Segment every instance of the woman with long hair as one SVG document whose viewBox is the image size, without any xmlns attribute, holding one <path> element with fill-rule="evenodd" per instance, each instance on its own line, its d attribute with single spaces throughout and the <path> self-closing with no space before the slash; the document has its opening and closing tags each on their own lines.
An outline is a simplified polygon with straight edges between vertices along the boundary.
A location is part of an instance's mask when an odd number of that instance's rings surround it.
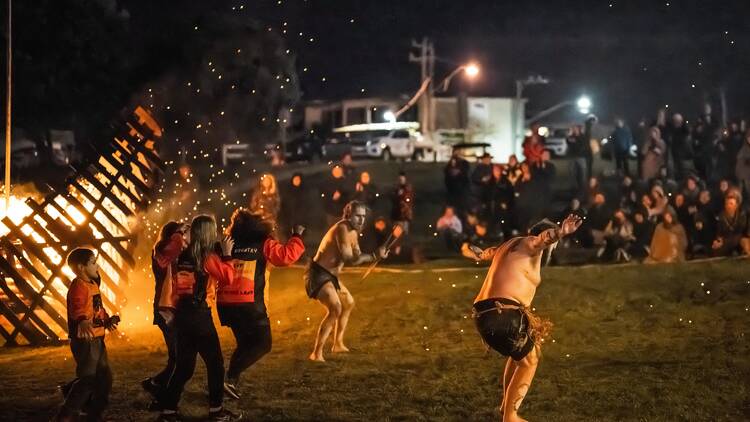
<svg viewBox="0 0 750 422">
<path fill-rule="evenodd" d="M 260 216 L 263 220 L 269 223 L 272 227 L 276 227 L 278 216 L 281 206 L 281 202 L 277 182 L 273 175 L 266 173 L 260 177 L 258 186 L 252 193 L 250 201 L 250 211 L 255 214 Z"/>
<path fill-rule="evenodd" d="M 168 421 L 179 420 L 177 409 L 181 394 L 187 381 L 192 377 L 195 367 L 197 354 L 201 356 L 207 369 L 209 396 L 209 419 L 216 421 L 239 420 L 241 416 L 229 411 L 223 407 L 224 384 L 224 369 L 223 358 L 218 336 L 213 321 L 207 297 L 214 295 L 217 282 L 221 286 L 231 284 L 234 279 L 234 268 L 231 262 L 231 253 L 234 242 L 229 236 L 218 242 L 217 223 L 212 216 L 200 215 L 193 219 L 190 226 L 190 242 L 172 265 L 172 277 L 175 300 L 174 326 L 176 331 L 176 360 L 175 369 L 160 400 L 162 412 L 159 420 Z"/>
<path fill-rule="evenodd" d="M 239 383 L 241 374 L 265 355 L 270 352 L 272 343 L 270 326 L 265 297 L 271 266 L 287 266 L 297 261 L 305 251 L 301 236 L 305 228 L 299 225 L 295 225 L 288 241 L 284 244 L 274 238 L 268 225 L 257 215 L 239 207 L 233 214 L 230 225 L 225 232 L 236 241 L 232 253 L 232 261 L 235 272 L 235 280 L 230 286 L 220 286 L 217 293 L 217 302 L 218 314 L 222 325 L 230 327 L 235 337 L 237 346 L 231 357 L 226 375 L 225 391 L 231 398 L 240 399 Z"/>
<path fill-rule="evenodd" d="M 168 353 L 168 361 L 163 370 L 157 374 L 142 381 L 141 386 L 156 399 L 160 390 L 165 389 L 175 367 L 175 343 L 176 337 L 173 323 L 174 317 L 175 305 L 172 294 L 172 278 L 171 269 L 177 258 L 188 244 L 189 233 L 188 235 L 189 226 L 175 221 L 168 221 L 161 229 L 159 238 L 154 245 L 152 252 L 152 267 L 155 283 L 155 291 L 153 303 L 154 311 L 153 324 L 158 326 L 163 335 Z"/>
</svg>

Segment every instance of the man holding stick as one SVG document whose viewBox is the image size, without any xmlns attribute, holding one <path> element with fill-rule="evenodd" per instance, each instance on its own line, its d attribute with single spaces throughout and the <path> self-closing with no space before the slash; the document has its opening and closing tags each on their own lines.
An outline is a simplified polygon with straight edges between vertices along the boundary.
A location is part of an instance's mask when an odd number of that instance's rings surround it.
<svg viewBox="0 0 750 422">
<path fill-rule="evenodd" d="M 349 352 L 343 340 L 349 317 L 354 306 L 354 299 L 346 287 L 339 281 L 338 276 L 344 264 L 355 265 L 372 262 L 387 257 L 389 251 L 383 246 L 377 249 L 377 253 L 363 254 L 359 247 L 359 234 L 363 227 L 368 209 L 364 203 L 352 200 L 344 207 L 342 220 L 334 224 L 323 237 L 317 252 L 306 271 L 305 276 L 307 294 L 312 299 L 316 299 L 325 307 L 327 312 L 319 327 L 313 351 L 309 356 L 310 360 L 324 362 L 323 348 L 332 330 L 334 335 L 332 353 Z"/>
<path fill-rule="evenodd" d="M 480 335 L 486 344 L 505 356 L 509 356 L 505 367 L 503 379 L 503 398 L 500 408 L 503 422 L 525 421 L 518 416 L 518 411 L 533 379 L 541 355 L 540 344 L 551 327 L 551 323 L 540 318 L 532 313 L 530 307 L 537 288 L 541 281 L 541 266 L 547 262 L 557 242 L 563 237 L 576 231 L 583 221 L 578 215 L 569 215 L 560 227 L 546 219 L 532 226 L 527 237 L 515 237 L 500 245 L 485 250 L 465 244 L 462 250 L 464 256 L 479 261 L 488 259 L 492 262 L 482 287 L 473 304 L 473 317 Z"/>
</svg>

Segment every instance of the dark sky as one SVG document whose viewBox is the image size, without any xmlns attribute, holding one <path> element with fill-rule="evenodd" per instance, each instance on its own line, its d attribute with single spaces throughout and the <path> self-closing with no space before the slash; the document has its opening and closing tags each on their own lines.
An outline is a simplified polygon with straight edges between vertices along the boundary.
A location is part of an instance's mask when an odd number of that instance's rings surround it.
<svg viewBox="0 0 750 422">
<path fill-rule="evenodd" d="M 553 84 L 528 88 L 529 109 L 539 109 L 585 93 L 592 97 L 596 112 L 606 118 L 621 112 L 631 119 L 654 114 L 656 108 L 669 104 L 669 110 L 681 111 L 689 116 L 697 114 L 703 101 L 710 100 L 718 113 L 718 88 L 723 86 L 728 94 L 730 117 L 750 111 L 750 79 L 746 75 L 750 67 L 750 1 L 738 1 L 540 1 L 470 0 L 458 1 L 390 0 L 319 1 L 264 0 L 235 3 L 244 6 L 241 12 L 258 17 L 275 31 L 287 30 L 285 35 L 293 51 L 297 52 L 305 99 L 413 93 L 419 84 L 419 67 L 408 61 L 411 39 L 426 36 L 433 39 L 438 56 L 456 62 L 475 60 L 482 64 L 481 78 L 471 84 L 457 80 L 454 89 L 465 90 L 470 95 L 513 96 L 514 80 L 530 74 L 541 74 L 551 79 Z M 453 64 L 438 65 L 437 79 L 453 70 Z"/>
</svg>

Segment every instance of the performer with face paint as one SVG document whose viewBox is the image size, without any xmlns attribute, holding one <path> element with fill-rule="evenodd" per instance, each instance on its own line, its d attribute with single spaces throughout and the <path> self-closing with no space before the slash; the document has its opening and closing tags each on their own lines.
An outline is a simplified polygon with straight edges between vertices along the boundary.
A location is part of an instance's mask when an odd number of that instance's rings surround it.
<svg viewBox="0 0 750 422">
<path fill-rule="evenodd" d="M 546 219 L 535 224 L 529 231 L 529 236 L 513 238 L 496 247 L 483 250 L 467 244 L 462 248 L 463 255 L 477 261 L 488 260 L 492 262 L 482 287 L 473 304 L 473 317 L 481 337 L 488 346 L 509 358 L 506 364 L 503 379 L 503 398 L 500 408 L 503 421 L 524 421 L 518 415 L 518 411 L 533 379 L 541 355 L 540 343 L 551 327 L 551 323 L 538 317 L 531 312 L 530 307 L 537 288 L 541 281 L 540 267 L 548 263 L 553 249 L 562 237 L 572 234 L 580 227 L 582 220 L 578 215 L 570 215 L 563 222 L 561 227 Z"/>
<path fill-rule="evenodd" d="M 313 361 L 324 362 L 323 349 L 327 339 L 333 333 L 333 343 L 332 352 L 336 353 L 349 352 L 344 343 L 344 335 L 348 320 L 354 305 L 354 300 L 350 292 L 338 277 L 344 264 L 357 265 L 373 262 L 387 257 L 389 251 L 383 245 L 375 252 L 368 254 L 361 252 L 359 245 L 359 237 L 364 225 L 368 208 L 363 202 L 351 201 L 344 207 L 342 219 L 330 227 L 322 239 L 317 252 L 305 273 L 306 290 L 309 298 L 318 300 L 325 308 L 327 312 L 319 327 L 313 351 L 308 358 Z"/>
</svg>

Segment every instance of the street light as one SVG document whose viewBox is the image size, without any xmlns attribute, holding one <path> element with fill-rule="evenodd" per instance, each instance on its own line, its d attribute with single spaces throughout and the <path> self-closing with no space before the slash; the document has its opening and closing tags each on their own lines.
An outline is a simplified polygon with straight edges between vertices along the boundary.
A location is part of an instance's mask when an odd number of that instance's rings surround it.
<svg viewBox="0 0 750 422">
<path fill-rule="evenodd" d="M 444 79 L 440 84 L 435 85 L 441 87 L 440 91 L 443 92 L 447 91 L 451 80 L 459 73 L 463 71 L 466 76 L 471 79 L 475 78 L 479 74 L 480 70 L 479 66 L 475 63 L 467 63 L 469 64 L 459 66 Z"/>
<path fill-rule="evenodd" d="M 385 121 L 391 123 L 396 122 L 396 116 L 394 112 L 390 110 L 383 112 L 383 117 Z"/>
<path fill-rule="evenodd" d="M 589 97 L 584 95 L 579 98 L 576 103 L 577 106 L 579 111 L 583 114 L 588 114 L 590 111 L 592 104 L 592 103 Z"/>
</svg>

